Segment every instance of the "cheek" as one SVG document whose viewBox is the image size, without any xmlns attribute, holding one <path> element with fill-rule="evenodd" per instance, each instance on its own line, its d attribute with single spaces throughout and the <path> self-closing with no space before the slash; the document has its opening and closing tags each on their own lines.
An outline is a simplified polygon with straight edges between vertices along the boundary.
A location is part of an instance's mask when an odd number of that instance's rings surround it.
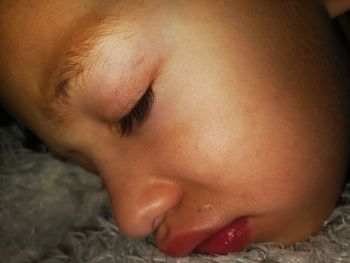
<svg viewBox="0 0 350 263">
<path fill-rule="evenodd" d="M 178 101 L 168 103 L 165 105 L 159 105 L 155 104 L 152 112 L 154 113 L 145 127 L 146 133 L 144 143 L 149 145 L 148 148 L 153 149 L 153 154 L 161 173 L 204 183 L 212 181 L 215 177 L 225 175 L 222 171 L 226 166 L 232 156 L 232 130 L 229 123 L 217 117 L 219 109 L 208 112 L 196 105 L 188 106 Z"/>
<path fill-rule="evenodd" d="M 333 201 L 339 190 L 339 179 L 334 179 L 334 174 L 342 174 L 344 168 L 341 151 L 337 155 L 337 142 L 330 136 L 323 134 L 323 128 L 317 121 L 306 118 L 299 112 L 284 110 L 282 105 L 288 105 L 288 100 L 279 105 L 267 101 L 254 104 L 259 106 L 259 112 L 252 107 L 241 107 L 235 108 L 231 103 L 228 107 L 224 102 L 218 107 L 218 100 L 206 102 L 205 106 L 181 103 L 177 99 L 176 103 L 159 104 L 155 105 L 154 113 L 146 127 L 147 134 L 145 141 L 157 161 L 157 166 L 161 173 L 172 177 L 185 179 L 208 188 L 214 189 L 237 200 L 234 196 L 244 196 L 256 204 L 256 212 L 283 210 L 287 206 L 290 210 L 305 209 L 319 200 L 318 193 L 324 193 L 324 199 L 329 199 Z M 326 145 L 329 152 L 323 152 Z"/>
</svg>

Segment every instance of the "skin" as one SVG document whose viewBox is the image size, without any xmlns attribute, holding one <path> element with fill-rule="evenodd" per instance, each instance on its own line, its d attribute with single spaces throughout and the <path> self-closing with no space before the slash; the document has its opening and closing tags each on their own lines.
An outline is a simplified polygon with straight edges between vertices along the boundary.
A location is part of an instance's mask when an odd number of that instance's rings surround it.
<svg viewBox="0 0 350 263">
<path fill-rule="evenodd" d="M 331 27 L 330 17 L 343 13 L 348 8 L 340 2 L 298 1 L 292 6 L 289 1 L 201 1 L 99 1 L 95 0 L 73 1 L 18 1 L 0 2 L 0 59 L 0 97 L 3 104 L 34 131 L 57 153 L 99 174 L 103 180 L 110 197 L 117 226 L 127 235 L 137 238 L 154 233 L 160 248 L 179 233 L 211 228 L 221 228 L 241 217 L 247 217 L 252 242 L 274 241 L 289 244 L 318 231 L 335 206 L 341 190 L 347 165 L 348 149 L 349 118 L 346 103 L 349 98 L 346 88 L 348 82 L 346 69 L 349 65 L 342 58 L 348 55 Z M 110 23 L 111 32 L 93 48 L 85 60 L 93 66 L 74 81 L 69 92 L 69 106 L 53 101 L 54 84 L 65 53 L 80 45 L 102 19 L 110 15 L 118 17 L 117 23 Z M 141 127 L 123 137 L 114 123 L 128 112 L 150 85 L 154 88 L 155 98 L 150 115 Z"/>
</svg>

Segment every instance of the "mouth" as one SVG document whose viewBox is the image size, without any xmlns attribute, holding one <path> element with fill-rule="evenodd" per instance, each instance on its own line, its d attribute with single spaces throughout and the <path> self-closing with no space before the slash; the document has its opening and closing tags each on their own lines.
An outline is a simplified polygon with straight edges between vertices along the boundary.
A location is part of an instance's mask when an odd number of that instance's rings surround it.
<svg viewBox="0 0 350 263">
<path fill-rule="evenodd" d="M 250 232 L 248 226 L 248 221 L 246 217 L 242 217 L 237 219 L 230 224 L 221 229 L 209 229 L 179 233 L 166 239 L 159 247 L 165 253 L 171 256 L 178 257 L 183 257 L 193 252 L 210 255 L 224 255 L 230 253 L 242 251 L 250 242 Z"/>
</svg>

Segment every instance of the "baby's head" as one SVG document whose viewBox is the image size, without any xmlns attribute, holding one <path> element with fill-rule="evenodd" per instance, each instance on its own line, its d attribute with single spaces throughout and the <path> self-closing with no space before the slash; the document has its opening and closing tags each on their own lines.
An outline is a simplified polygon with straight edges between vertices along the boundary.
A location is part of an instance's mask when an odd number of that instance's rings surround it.
<svg viewBox="0 0 350 263">
<path fill-rule="evenodd" d="M 47 1 L 32 1 L 1 2 L 0 57 L 0 98 L 5 107 L 25 123 L 56 152 L 99 174 L 108 190 L 117 224 L 124 233 L 132 237 L 142 237 L 154 233 L 159 247 L 170 255 L 183 256 L 195 249 L 207 253 L 226 253 L 239 250 L 252 242 L 273 241 L 289 244 L 318 231 L 335 206 L 341 190 L 347 166 L 349 136 L 348 88 L 347 53 L 338 37 L 325 7 L 320 1 L 224 1 L 197 0 L 157 1 L 111 0 Z M 328 12 L 336 13 L 343 9 L 332 0 Z"/>
</svg>

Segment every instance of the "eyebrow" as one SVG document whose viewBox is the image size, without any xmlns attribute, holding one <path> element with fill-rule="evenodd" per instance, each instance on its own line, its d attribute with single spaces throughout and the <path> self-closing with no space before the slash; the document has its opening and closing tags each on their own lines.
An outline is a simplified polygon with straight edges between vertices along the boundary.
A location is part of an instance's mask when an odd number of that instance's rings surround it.
<svg viewBox="0 0 350 263">
<path fill-rule="evenodd" d="M 66 101 L 69 97 L 69 90 L 73 82 L 83 75 L 87 68 L 91 68 L 91 61 L 87 58 L 90 58 L 95 47 L 106 37 L 112 33 L 112 31 L 107 29 L 112 25 L 110 19 L 104 19 L 84 33 L 85 37 L 76 44 L 74 44 L 62 58 L 62 62 L 59 67 L 57 80 L 54 91 L 54 101 Z"/>
<path fill-rule="evenodd" d="M 94 67 L 94 59 L 92 59 L 95 52 L 95 48 L 107 37 L 114 33 L 118 33 L 116 21 L 119 19 L 114 16 L 107 16 L 97 22 L 98 23 L 91 27 L 82 34 L 84 34 L 81 40 L 71 46 L 62 58 L 57 71 L 58 73 L 55 78 L 53 91 L 49 100 L 49 110 L 53 118 L 59 121 L 67 120 L 67 112 L 71 105 L 71 91 L 82 86 L 84 76 L 88 70 Z"/>
</svg>

